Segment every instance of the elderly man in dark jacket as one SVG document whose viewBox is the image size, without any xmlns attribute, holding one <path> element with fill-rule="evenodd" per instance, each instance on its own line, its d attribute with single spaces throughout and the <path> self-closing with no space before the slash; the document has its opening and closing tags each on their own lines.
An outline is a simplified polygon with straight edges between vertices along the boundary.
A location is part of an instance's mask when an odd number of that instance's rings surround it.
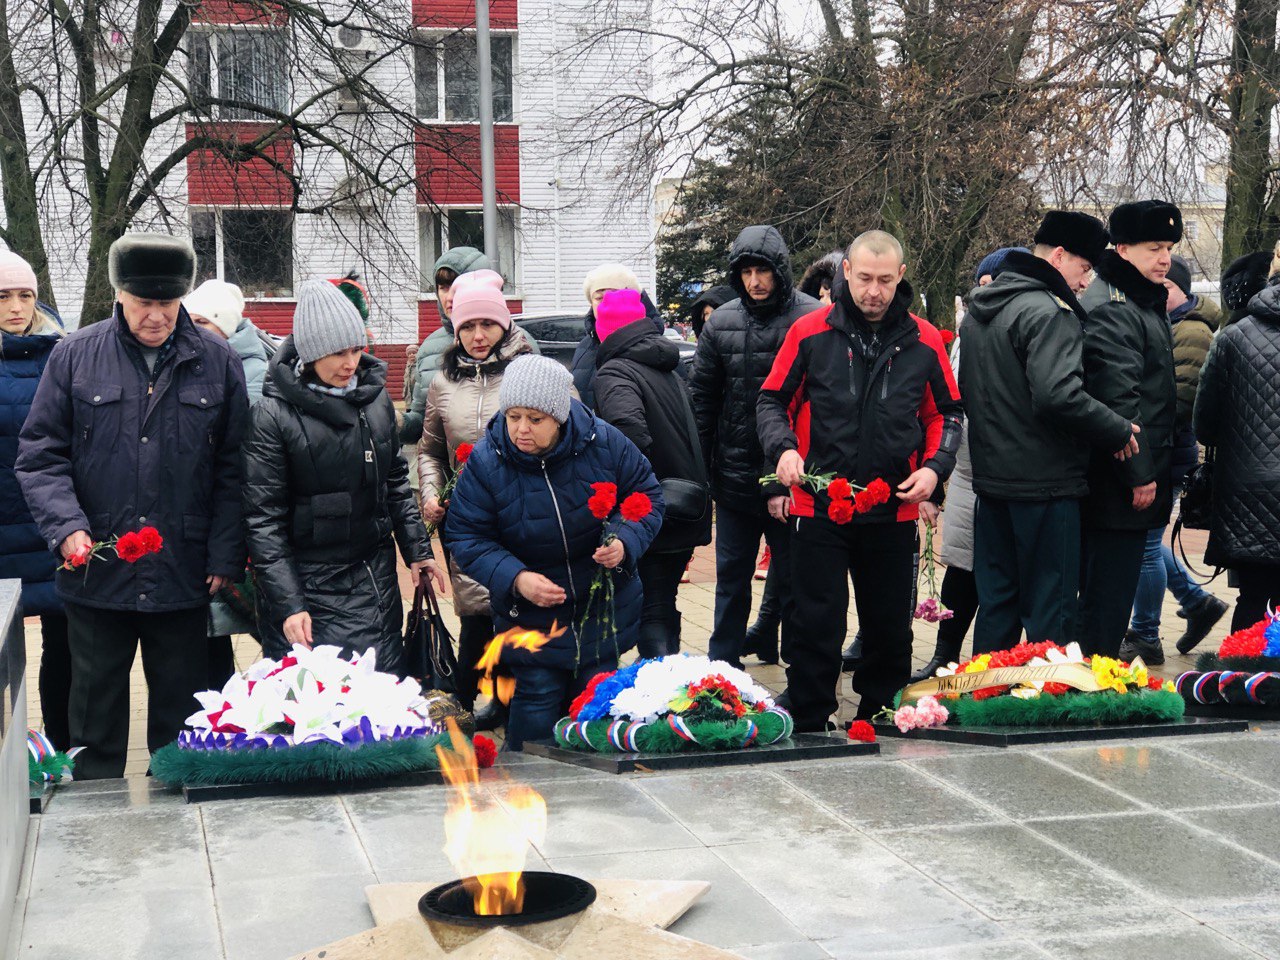
<svg viewBox="0 0 1280 960">
<path fill-rule="evenodd" d="M 1108 242 L 1106 227 L 1096 218 L 1077 212 L 1049 211 L 1036 232 L 1034 252 L 1009 251 L 995 280 L 972 291 L 964 328 L 960 383 L 969 417 L 969 445 L 977 502 L 974 567 L 979 603 L 974 639 L 974 654 L 1004 649 L 1016 644 L 1024 629 L 1029 642 L 1074 638 L 1080 566 L 1080 502 L 1088 490 L 1086 478 L 1091 451 L 1133 453 L 1132 424 L 1085 392 L 1083 362 L 1085 312 L 1077 299 Z"/>
<path fill-rule="evenodd" d="M 794 290 L 790 255 L 781 234 L 772 226 L 755 225 L 743 229 L 731 247 L 728 278 L 739 296 L 713 311 L 700 336 L 690 381 L 691 397 L 705 457 L 711 465 L 712 491 L 716 504 L 716 551 L 717 577 L 714 627 L 709 646 L 709 656 L 739 664 L 751 605 L 751 584 L 761 536 L 769 543 L 773 564 L 778 564 L 782 587 L 783 645 L 787 646 L 792 609 L 788 560 L 787 491 L 778 483 L 763 488 L 759 480 L 773 470 L 762 449 L 756 421 L 756 401 L 783 341 L 795 320 L 821 306 L 815 299 Z"/>
<path fill-rule="evenodd" d="M 70 711 L 71 741 L 86 748 L 77 760 L 77 779 L 122 777 L 128 742 L 130 668 L 140 641 L 149 684 L 147 745 L 152 752 L 176 738 L 207 673 L 206 621 L 210 596 L 244 571 L 245 553 L 239 506 L 239 445 L 249 414 L 241 361 L 223 338 L 194 326 L 181 302 L 195 278 L 195 256 L 188 241 L 161 235 L 129 234 L 116 241 L 110 250 L 109 275 L 118 298 L 113 317 L 74 332 L 55 348 L 23 430 L 16 469 L 25 495 L 49 549 L 68 561 L 85 557 L 93 545 L 149 525 L 165 539 L 160 553 L 129 563 L 105 550 L 77 569 L 59 571 L 57 587 L 67 609 L 73 680 Z"/>
<path fill-rule="evenodd" d="M 1158 199 L 1120 205 L 1111 212 L 1109 227 L 1115 249 L 1107 251 L 1095 265 L 1097 276 L 1080 299 L 1088 315 L 1085 327 L 1085 387 L 1095 399 L 1140 428 L 1137 454 L 1121 461 L 1104 449 L 1095 449 L 1088 474 L 1089 494 L 1083 509 L 1083 555 L 1078 636 L 1086 652 L 1117 656 L 1134 601 L 1148 531 L 1168 523 L 1172 504 L 1171 464 L 1175 429 L 1176 395 L 1171 331 L 1166 312 L 1168 293 L 1163 282 L 1171 266 L 1171 249 L 1182 237 L 1182 219 L 1178 207 Z"/>
</svg>

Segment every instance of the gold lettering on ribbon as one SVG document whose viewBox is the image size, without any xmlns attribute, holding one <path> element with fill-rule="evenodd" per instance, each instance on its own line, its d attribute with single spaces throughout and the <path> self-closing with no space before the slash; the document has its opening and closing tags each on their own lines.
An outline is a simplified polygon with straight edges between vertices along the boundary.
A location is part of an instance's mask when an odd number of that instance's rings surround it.
<svg viewBox="0 0 1280 960">
<path fill-rule="evenodd" d="M 926 696 L 941 694 L 962 694 L 989 687 L 1012 685 L 1031 682 L 1052 682 L 1064 684 L 1078 690 L 1092 692 L 1107 689 L 1096 679 L 1089 665 L 1076 662 L 1000 668 L 928 679 L 909 685 L 902 691 L 901 704 L 907 704 Z"/>
</svg>

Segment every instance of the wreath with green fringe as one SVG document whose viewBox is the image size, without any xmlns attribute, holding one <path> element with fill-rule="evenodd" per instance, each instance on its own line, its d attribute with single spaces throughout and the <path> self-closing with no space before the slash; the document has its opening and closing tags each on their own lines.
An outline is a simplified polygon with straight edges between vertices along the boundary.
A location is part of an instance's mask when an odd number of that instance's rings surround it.
<svg viewBox="0 0 1280 960">
<path fill-rule="evenodd" d="M 973 675 L 979 680 L 984 673 L 1000 669 L 1076 664 L 1089 668 L 1086 672 L 1101 689 L 1081 691 L 1061 682 L 1032 680 L 979 687 L 960 694 L 942 689 L 916 703 L 902 706 L 903 697 L 916 685 L 910 685 L 896 696 L 892 720 L 901 730 L 952 723 L 958 726 L 1001 726 L 1028 727 L 1112 725 L 1171 722 L 1184 716 L 1185 704 L 1173 683 L 1150 674 L 1142 661 L 1127 662 L 1098 655 L 1085 657 L 1076 643 L 1064 647 L 1048 642 L 1033 644 L 1023 642 L 1011 649 L 979 655 L 964 663 L 940 669 L 937 677 Z"/>
<path fill-rule="evenodd" d="M 1247 628 L 1231 633 L 1225 638 L 1216 653 L 1204 653 L 1197 659 L 1196 670 L 1182 673 L 1174 683 L 1187 705 L 1258 709 L 1264 717 L 1280 711 L 1280 614 L 1269 612 L 1265 619 Z"/>
<path fill-rule="evenodd" d="M 74 763 L 74 755 L 79 750 L 73 750 L 70 754 L 57 750 L 45 734 L 39 731 L 29 730 L 27 735 L 29 783 L 56 783 L 66 779 L 73 779 Z"/>
<path fill-rule="evenodd" d="M 554 733 L 558 747 L 605 753 L 667 753 L 740 749 L 763 744 L 771 744 L 791 737 L 794 727 L 790 713 L 775 704 L 767 690 L 755 683 L 749 675 L 721 661 L 680 654 L 638 661 L 626 668 L 597 675 L 570 707 L 570 714 L 557 722 Z"/>
</svg>

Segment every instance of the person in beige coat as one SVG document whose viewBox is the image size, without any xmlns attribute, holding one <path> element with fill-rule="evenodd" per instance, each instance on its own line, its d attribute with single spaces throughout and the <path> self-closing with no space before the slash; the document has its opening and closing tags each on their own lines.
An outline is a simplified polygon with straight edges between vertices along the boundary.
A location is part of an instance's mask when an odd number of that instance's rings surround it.
<svg viewBox="0 0 1280 960">
<path fill-rule="evenodd" d="M 452 317 L 455 342 L 441 355 L 440 366 L 427 391 L 422 435 L 417 447 L 423 516 L 428 523 L 441 527 L 448 504 L 440 497 L 448 481 L 459 468 L 457 451 L 461 445 L 478 443 L 499 407 L 499 388 L 505 367 L 518 355 L 532 352 L 523 330 L 514 325 L 502 294 L 503 277 L 491 270 L 480 270 L 460 276 L 455 284 Z M 494 634 L 488 592 L 480 585 L 449 563 L 455 610 L 461 622 L 457 657 L 464 670 L 472 669 Z M 479 674 L 467 672 L 460 677 L 458 695 L 464 707 L 471 710 Z M 491 729 L 502 722 L 502 710 L 494 703 L 476 717 L 478 729 Z"/>
</svg>

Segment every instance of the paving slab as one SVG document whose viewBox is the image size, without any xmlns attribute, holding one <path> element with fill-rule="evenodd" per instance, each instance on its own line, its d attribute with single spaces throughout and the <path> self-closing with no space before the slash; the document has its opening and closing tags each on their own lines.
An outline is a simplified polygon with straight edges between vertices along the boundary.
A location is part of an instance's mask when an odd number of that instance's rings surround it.
<svg viewBox="0 0 1280 960">
<path fill-rule="evenodd" d="M 1185 812 L 1179 817 L 1280 864 L 1280 804 L 1271 805 Z M 1280 903 L 1276 910 L 1280 914 Z"/>
<path fill-rule="evenodd" d="M 103 887 L 77 894 L 74 909 L 68 900 L 50 896 L 35 896 L 28 902 L 19 950 L 14 957 L 70 960 L 220 960 L 224 958 L 211 890 L 207 886 L 203 889 L 167 889 L 162 885 L 130 885 L 128 889 Z"/>
<path fill-rule="evenodd" d="M 709 770 L 695 775 L 650 777 L 637 781 L 638 788 L 657 801 L 706 845 L 758 840 L 764 832 L 772 838 L 802 838 L 826 834 L 844 835 L 851 832 L 850 825 L 825 810 L 788 780 L 775 777 L 765 767 L 746 770 Z"/>
<path fill-rule="evenodd" d="M 1024 940 L 939 947 L 930 948 L 928 956 L 952 960 L 1044 960 L 1048 955 L 1032 943 Z M 836 960 L 905 960 L 919 956 L 922 950 L 909 948 L 888 950 L 866 949 L 858 940 L 848 941 L 828 941 L 824 943 Z"/>
<path fill-rule="evenodd" d="M 999 820 L 998 815 L 906 764 L 869 761 L 857 764 L 828 764 L 782 769 L 777 774 L 838 816 L 862 830 L 922 828 Z"/>
<path fill-rule="evenodd" d="M 1176 750 L 1196 757 L 1217 768 L 1239 777 L 1267 784 L 1280 784 L 1280 738 L 1255 734 L 1245 737 L 1221 738 L 1205 741 L 1187 741 L 1177 744 Z"/>
<path fill-rule="evenodd" d="M 46 898 L 70 906 L 70 902 L 112 891 L 123 893 L 156 890 L 207 890 L 211 882 L 198 812 L 179 806 L 163 810 L 114 812 L 90 816 L 42 817 L 39 843 L 32 869 L 30 896 L 33 902 Z"/>
<path fill-rule="evenodd" d="M 1119 956 L 1127 960 L 1247 960 L 1257 960 L 1257 953 L 1212 930 L 1205 928 L 1181 931 L 1175 935 L 1156 929 L 1120 932 L 1100 930 L 1088 936 L 1045 940 L 1040 945 L 1054 960 L 1113 960 Z"/>
<path fill-rule="evenodd" d="M 809 842 L 767 840 L 716 847 L 713 851 L 736 871 L 810 939 L 819 940 L 870 934 L 891 934 L 934 927 L 957 927 L 972 918 L 973 910 L 966 903 L 868 837 L 831 837 Z"/>
<path fill-rule="evenodd" d="M 934 758 L 913 762 L 913 767 L 1016 819 L 1136 811 L 1137 805 L 1119 794 L 1056 766 L 1035 754 L 1018 751 Z"/>
<path fill-rule="evenodd" d="M 203 818 L 214 879 L 217 883 L 287 877 L 291 882 L 314 876 L 373 873 L 370 863 L 359 844 L 354 830 L 339 797 L 231 801 L 199 806 Z"/>
<path fill-rule="evenodd" d="M 831 960 L 831 955 L 822 945 L 812 941 L 804 940 L 789 942 L 736 947 L 735 951 L 748 960 Z"/>
<path fill-rule="evenodd" d="M 1280 957 L 1280 916 L 1253 920 L 1248 919 L 1232 922 L 1216 922 L 1211 925 L 1217 932 L 1242 946 L 1252 950 L 1265 957 Z"/>
<path fill-rule="evenodd" d="M 1240 779 L 1181 752 L 1166 748 L 1142 744 L 1089 747 L 1057 751 L 1043 755 L 1050 761 L 1082 774 L 1129 797 L 1164 810 L 1188 809 L 1280 801 L 1280 791 Z"/>
<path fill-rule="evenodd" d="M 1169 816 L 1148 813 L 1095 819 L 1028 821 L 1028 828 L 1071 849 L 1149 893 L 1162 897 L 1194 916 L 1216 903 L 1228 903 L 1237 908 L 1244 904 L 1255 904 L 1255 914 L 1273 913 L 1280 894 L 1280 866 L 1255 856 L 1227 841 L 1204 833 Z"/>
<path fill-rule="evenodd" d="M 555 858 L 550 861 L 550 867 L 558 872 L 570 873 L 591 880 L 617 878 L 648 880 L 701 880 L 710 882 L 709 890 L 669 928 L 672 933 L 737 951 L 741 946 L 804 939 L 803 934 L 783 914 L 713 852 L 701 846 L 687 849 L 597 856 Z"/>
<path fill-rule="evenodd" d="M 536 786 L 546 802 L 549 821 L 554 825 L 537 851 L 549 861 L 561 857 L 608 853 L 621 853 L 686 848 L 699 845 L 694 835 L 641 790 L 633 781 L 611 780 L 551 781 Z M 496 784 L 491 787 L 492 794 L 501 801 L 507 792 L 505 785 Z"/>
<path fill-rule="evenodd" d="M 886 834 L 879 839 L 885 846 L 995 921 L 1036 914 L 1103 910 L 1111 904 L 1149 901 L 1148 897 L 1124 881 L 1105 875 L 1092 863 L 1075 858 L 1016 824 L 994 824 Z"/>
<path fill-rule="evenodd" d="M 269 877 L 219 882 L 214 891 L 228 958 L 235 960 L 281 960 L 313 947 L 353 935 L 372 926 L 372 917 L 364 896 L 364 888 L 376 880 L 371 873 L 331 873 L 326 875 L 314 873 L 298 878 L 285 873 Z"/>
</svg>

